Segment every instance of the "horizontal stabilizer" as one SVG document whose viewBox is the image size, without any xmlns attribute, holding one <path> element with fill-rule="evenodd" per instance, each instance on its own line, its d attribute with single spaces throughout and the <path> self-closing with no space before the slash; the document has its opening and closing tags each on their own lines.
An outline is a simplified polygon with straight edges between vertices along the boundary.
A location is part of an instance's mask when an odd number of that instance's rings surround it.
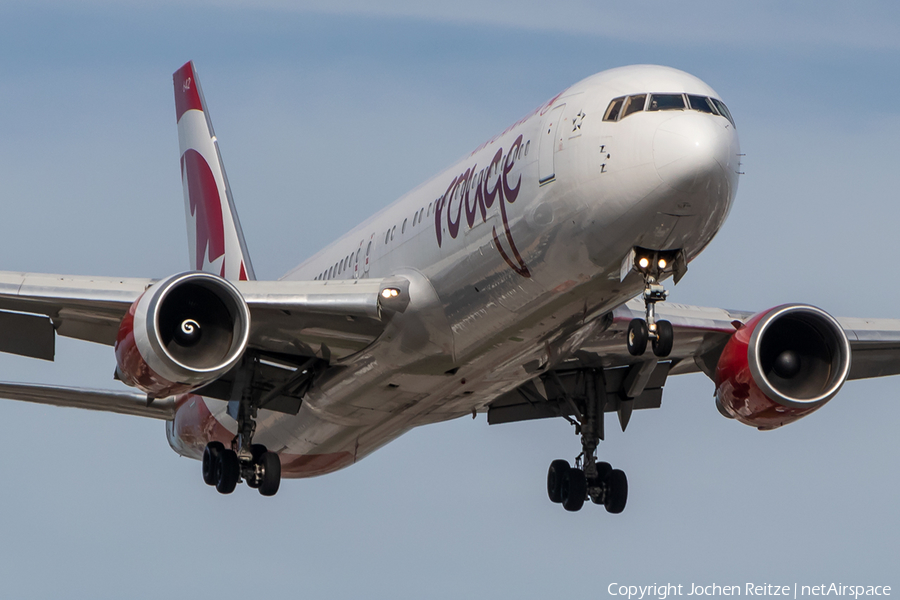
<svg viewBox="0 0 900 600">
<path fill-rule="evenodd" d="M 175 398 L 156 399 L 149 406 L 146 395 L 138 393 L 118 392 L 111 391 L 4 382 L 0 382 L 0 398 L 56 406 L 86 409 L 167 420 L 174 419 Z"/>
</svg>

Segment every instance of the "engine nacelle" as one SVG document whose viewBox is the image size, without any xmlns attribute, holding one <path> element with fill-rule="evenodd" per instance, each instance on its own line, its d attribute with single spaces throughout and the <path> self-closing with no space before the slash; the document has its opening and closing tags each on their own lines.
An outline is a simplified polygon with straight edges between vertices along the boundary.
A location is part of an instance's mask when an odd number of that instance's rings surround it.
<svg viewBox="0 0 900 600">
<path fill-rule="evenodd" d="M 731 336 L 718 361 L 715 376 L 717 406 L 725 415 L 762 430 L 774 429 L 810 414 L 835 396 L 849 375 L 851 360 L 851 350 L 846 334 L 835 319 L 821 309 L 805 305 L 783 305 L 756 315 Z"/>
<path fill-rule="evenodd" d="M 237 288 L 225 279 L 203 272 L 190 272 L 172 276 L 153 285 L 133 303 L 120 325 L 115 348 L 118 376 L 127 384 L 138 388 L 153 397 L 163 397 L 190 391 L 213 381 L 228 371 L 240 360 L 248 342 L 250 327 L 250 313 L 247 305 Z"/>
</svg>

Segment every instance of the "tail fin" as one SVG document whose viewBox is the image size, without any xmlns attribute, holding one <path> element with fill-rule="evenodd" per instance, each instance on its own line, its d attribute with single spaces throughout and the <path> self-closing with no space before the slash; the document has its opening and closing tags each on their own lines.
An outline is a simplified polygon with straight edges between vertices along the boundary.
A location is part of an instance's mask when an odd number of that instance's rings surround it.
<svg viewBox="0 0 900 600">
<path fill-rule="evenodd" d="M 181 167 L 187 222 L 191 268 L 215 274 L 230 280 L 253 280 L 255 277 L 225 172 L 212 124 L 193 63 L 189 61 L 173 74 L 177 124 L 181 157 Z"/>
</svg>

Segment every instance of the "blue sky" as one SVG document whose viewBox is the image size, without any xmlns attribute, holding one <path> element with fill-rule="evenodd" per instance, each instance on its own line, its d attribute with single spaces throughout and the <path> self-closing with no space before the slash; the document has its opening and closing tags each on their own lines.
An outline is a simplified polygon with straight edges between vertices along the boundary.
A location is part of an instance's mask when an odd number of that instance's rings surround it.
<svg viewBox="0 0 900 600">
<path fill-rule="evenodd" d="M 895 2 L 763 2 L 722 6 L 718 3 L 461 2 L 437 6 L 410 2 L 269 2 L 248 8 L 237 2 L 107 3 L 6 2 L 0 8 L 0 252 L 5 270 L 160 277 L 189 268 L 170 74 L 189 58 L 197 64 L 258 276 L 276 277 L 567 86 L 604 68 L 649 61 L 691 71 L 715 88 L 733 111 L 746 158 L 736 205 L 723 230 L 671 295 L 672 301 L 760 310 L 786 302 L 806 301 L 841 316 L 897 317 L 893 251 L 896 247 L 900 9 Z M 714 408 L 711 382 L 699 375 L 670 380 L 661 410 L 635 414 L 626 434 L 612 430 L 599 452 L 630 475 L 630 506 L 617 518 L 595 509 L 569 515 L 547 501 L 543 483 L 549 461 L 577 454 L 578 440 L 563 420 L 488 427 L 482 417 L 416 429 L 348 470 L 312 480 L 286 481 L 278 496 L 266 501 L 245 488 L 223 498 L 200 482 L 199 465 L 170 451 L 160 422 L 1 401 L 7 455 L 0 468 L 0 587 L 8 598 L 193 596 L 463 598 L 605 597 L 608 583 L 829 583 L 900 586 L 896 570 L 900 503 L 897 379 L 850 383 L 825 409 L 789 427 L 765 434 L 721 418 Z M 114 388 L 111 350 L 61 339 L 53 365 L 0 355 L 0 379 Z M 254 578 L 233 574 L 244 559 L 259 570 Z"/>
</svg>

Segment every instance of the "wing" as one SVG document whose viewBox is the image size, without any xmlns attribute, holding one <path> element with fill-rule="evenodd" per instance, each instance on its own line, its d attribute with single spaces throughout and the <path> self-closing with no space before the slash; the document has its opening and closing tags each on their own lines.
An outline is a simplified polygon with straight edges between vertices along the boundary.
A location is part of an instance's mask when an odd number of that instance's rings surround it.
<svg viewBox="0 0 900 600">
<path fill-rule="evenodd" d="M 633 409 L 659 408 L 665 382 L 670 375 L 701 372 L 714 380 L 716 367 L 725 346 L 736 330 L 755 317 L 753 312 L 666 303 L 657 304 L 657 318 L 671 321 L 675 334 L 674 350 L 664 359 L 658 359 L 649 352 L 638 358 L 627 353 L 625 340 L 628 326 L 632 319 L 645 317 L 641 299 L 634 299 L 615 309 L 606 319 L 606 326 L 587 340 L 571 358 L 522 386 L 497 398 L 489 405 L 488 418 L 491 424 L 558 416 L 577 416 L 577 407 L 572 399 L 580 385 L 578 378 L 585 368 L 602 370 L 608 401 L 605 406 L 605 412 L 618 412 L 624 428 Z M 848 379 L 859 379 L 900 374 L 900 320 L 881 319 L 837 318 L 848 339 L 851 350 L 851 366 Z"/>
<path fill-rule="evenodd" d="M 298 410 L 303 386 L 301 375 L 308 372 L 314 365 L 352 354 L 371 344 L 384 330 L 389 310 L 405 310 L 408 282 L 402 278 L 316 281 L 234 281 L 250 312 L 250 331 L 248 346 L 258 361 L 255 385 L 267 409 L 291 412 Z M 49 360 L 54 359 L 55 335 L 59 335 L 109 345 L 115 345 L 120 323 L 134 302 L 154 284 L 155 280 L 131 278 L 76 277 L 25 273 L 0 272 L 0 351 Z M 133 407 L 146 402 L 146 395 L 111 395 L 86 390 L 80 397 L 75 390 L 38 386 L 10 387 L 0 387 L 0 397 L 134 414 L 148 414 Z M 204 395 L 228 399 L 234 373 L 227 373 L 203 389 Z M 155 402 L 150 416 L 160 416 L 159 406 Z M 388 286 L 396 293 L 386 298 L 382 293 Z"/>
<path fill-rule="evenodd" d="M 325 343 L 332 356 L 343 356 L 357 351 L 371 343 L 383 330 L 382 310 L 384 302 L 380 292 L 386 287 L 399 285 L 397 279 L 365 279 L 359 280 L 305 281 L 244 281 L 234 282 L 249 307 L 251 314 L 250 347 L 274 353 L 310 357 Z M 155 282 L 151 279 L 84 277 L 5 272 L 0 272 L 0 327 L 0 351 L 53 360 L 53 334 L 114 346 L 120 322 L 134 301 Z"/>
</svg>

